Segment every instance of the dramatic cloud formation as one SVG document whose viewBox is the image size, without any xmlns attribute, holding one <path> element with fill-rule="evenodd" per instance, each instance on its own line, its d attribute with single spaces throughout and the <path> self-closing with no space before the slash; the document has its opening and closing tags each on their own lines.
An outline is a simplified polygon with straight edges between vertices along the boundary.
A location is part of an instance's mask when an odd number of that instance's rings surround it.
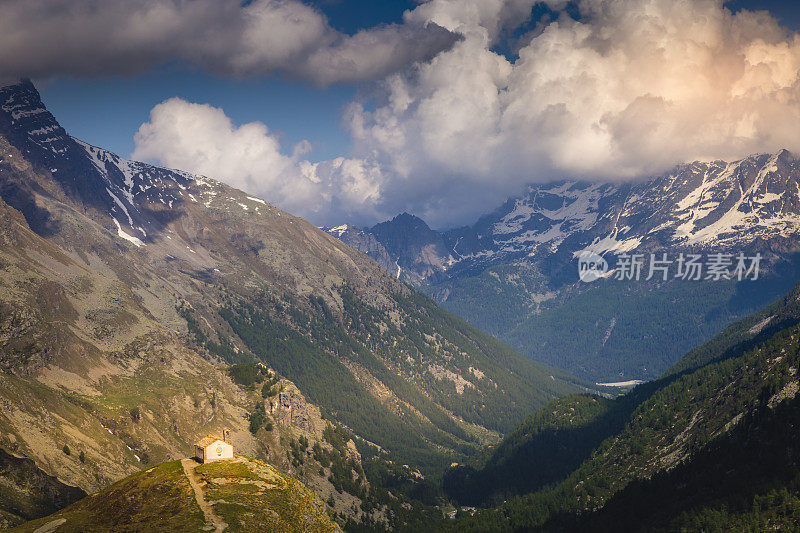
<svg viewBox="0 0 800 533">
<path fill-rule="evenodd" d="M 528 183 L 568 177 L 620 180 L 661 173 L 676 164 L 697 159 L 730 159 L 785 147 L 800 154 L 800 36 L 787 32 L 767 13 L 729 12 L 719 0 L 581 0 L 579 21 L 563 13 L 541 23 L 520 40 L 519 57 L 514 62 L 494 50 L 504 33 L 519 26 L 530 14 L 534 0 L 432 0 L 405 14 L 403 28 L 443 27 L 464 37 L 431 59 L 380 81 L 380 98 L 351 105 L 346 116 L 355 146 L 350 158 L 313 164 L 280 155 L 282 173 L 254 173 L 241 159 L 228 169 L 225 150 L 214 152 L 221 177 L 252 180 L 249 189 L 290 210 L 286 194 L 270 196 L 275 179 L 291 179 L 309 195 L 294 211 L 317 222 L 373 220 L 409 210 L 440 226 L 469 222 Z M 350 56 L 356 64 L 370 36 L 354 37 L 351 46 L 334 47 L 340 57 Z M 165 142 L 160 154 L 138 149 L 176 167 L 169 150 L 179 150 L 181 142 Z M 308 59 L 301 68 L 325 69 Z M 185 168 L 191 170 L 196 157 L 185 157 Z M 558 12 L 567 2 L 555 1 L 549 5 Z M 239 151 L 244 160 L 254 151 Z M 264 127 L 261 137 L 270 139 Z"/>
<path fill-rule="evenodd" d="M 788 35 L 768 13 L 730 12 L 717 0 L 586 0 L 579 2 L 581 21 L 576 21 L 565 14 L 528 35 L 514 63 L 491 51 L 499 33 L 533 5 L 533 1 L 499 1 L 435 0 L 406 15 L 409 21 L 429 20 L 463 34 L 466 39 L 409 74 L 391 76 L 385 83 L 386 103 L 371 111 L 353 105 L 350 120 L 358 156 L 378 160 L 384 172 L 394 177 L 382 193 L 399 207 L 409 207 L 439 223 L 468 221 L 485 208 L 490 197 L 497 202 L 527 182 L 566 177 L 620 180 L 666 171 L 675 164 L 698 159 L 734 158 L 781 148 L 800 151 L 800 35 Z"/>
<path fill-rule="evenodd" d="M 186 62 L 215 73 L 240 76 L 268 74 L 275 71 L 312 80 L 319 84 L 359 81 L 385 76 L 416 60 L 429 58 L 452 45 L 457 36 L 433 24 L 389 25 L 363 30 L 352 36 L 342 34 L 331 28 L 323 14 L 299 0 L 255 0 L 244 5 L 236 0 L 3 0 L 0 4 L 0 79 L 14 79 L 20 77 L 45 77 L 62 74 L 84 76 L 138 73 L 157 65 L 177 61 Z"/>
</svg>

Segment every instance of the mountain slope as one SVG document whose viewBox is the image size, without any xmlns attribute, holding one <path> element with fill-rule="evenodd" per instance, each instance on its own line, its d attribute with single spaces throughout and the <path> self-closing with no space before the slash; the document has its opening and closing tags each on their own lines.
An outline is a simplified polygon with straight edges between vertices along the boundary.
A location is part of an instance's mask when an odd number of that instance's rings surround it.
<svg viewBox="0 0 800 533">
<path fill-rule="evenodd" d="M 625 414 L 613 400 L 591 395 L 569 395 L 553 402 L 527 419 L 496 446 L 488 448 L 467 464 L 451 468 L 446 474 L 443 481 L 444 490 L 462 505 L 485 506 L 497 505 L 512 496 L 534 492 L 544 487 L 560 482 L 577 468 L 603 440 L 621 430 L 626 420 Z"/>
<path fill-rule="evenodd" d="M 616 531 L 736 530 L 792 530 L 800 519 L 800 453 L 796 441 L 796 434 L 800 421 L 800 398 L 796 397 L 771 408 L 765 408 L 754 411 L 729 433 L 716 438 L 707 447 L 673 470 L 654 476 L 651 480 L 632 483 L 608 502 L 601 511 L 584 516 L 572 526 L 575 530 Z"/>
<path fill-rule="evenodd" d="M 529 411 L 562 394 L 585 389 L 566 373 L 535 364 L 445 311 L 384 271 L 379 265 L 305 221 L 211 179 L 130 161 L 69 137 L 43 105 L 33 86 L 27 82 L 0 89 L 0 338 L 3 387 L 0 396 L 12 408 L 0 413 L 2 446 L 29 457 L 46 472 L 91 492 L 135 471 L 145 462 L 173 459 L 188 453 L 194 437 L 231 426 L 238 449 L 289 469 L 332 499 L 341 519 L 365 519 L 361 506 L 375 508 L 375 521 L 406 520 L 405 497 L 384 497 L 373 481 L 388 477 L 414 487 L 422 483 L 417 467 L 427 476 L 468 455 L 514 426 Z M 328 425 L 346 435 L 334 461 L 307 459 L 314 444 L 334 450 L 323 434 Z M 233 365 L 246 365 L 256 382 L 236 383 Z M 376 473 L 370 480 L 358 475 L 362 457 Z M 300 436 L 309 444 L 300 453 Z"/>
<path fill-rule="evenodd" d="M 55 478 L 44 473 L 29 459 L 19 458 L 0 449 L 0 499 L 3 503 L 0 509 L 0 528 L 5 529 L 22 522 L 50 514 L 86 496 L 83 490 L 62 483 Z"/>
<path fill-rule="evenodd" d="M 0 471 L 0 486 L 20 487 L 12 492 L 1 490 L 0 509 L 16 516 L 9 517 L 9 524 L 51 513 L 76 498 L 69 496 L 80 489 L 66 488 L 58 481 L 47 481 L 46 473 L 90 493 L 155 461 L 187 455 L 195 439 L 207 433 L 218 433 L 222 426 L 231 427 L 237 448 L 283 464 L 289 437 L 297 438 L 297 425 L 282 424 L 270 433 L 257 438 L 248 431 L 248 413 L 255 400 L 232 381 L 224 367 L 220 368 L 185 346 L 185 339 L 157 323 L 129 287 L 75 261 L 57 247 L 31 232 L 22 215 L 0 200 L 0 224 L 2 228 L 0 300 L 0 342 L 4 372 L 1 376 L 3 411 L 0 415 L 0 445 L 35 462 L 26 476 L 30 483 L 41 478 L 41 486 L 34 484 L 28 492 L 32 497 L 17 496 L 26 486 L 18 482 L 14 463 Z M 293 402 L 299 413 L 306 411 L 299 399 Z M 282 381 L 279 385 L 290 388 L 292 384 Z"/>
<path fill-rule="evenodd" d="M 639 387 L 608 404 L 589 409 L 591 398 L 578 396 L 556 401 L 528 420 L 467 477 L 484 481 L 484 494 L 507 496 L 533 490 L 537 492 L 512 498 L 496 510 L 481 513 L 464 525 L 479 529 L 495 522 L 507 528 L 536 528 L 559 529 L 573 523 L 576 515 L 601 508 L 621 490 L 620 500 L 608 511 L 611 517 L 625 513 L 625 502 L 638 501 L 640 492 L 631 483 L 662 475 L 652 488 L 663 494 L 675 483 L 697 487 L 704 477 L 693 475 L 692 465 L 730 476 L 730 481 L 747 479 L 746 471 L 760 468 L 756 459 L 738 464 L 722 450 L 731 450 L 745 442 L 752 452 L 780 454 L 795 469 L 796 450 L 791 438 L 756 438 L 760 427 L 768 435 L 788 435 L 794 431 L 797 386 L 797 369 L 800 362 L 800 323 L 797 319 L 800 303 L 797 290 L 763 313 L 786 318 L 778 330 L 753 329 L 753 324 L 765 325 L 761 313 L 734 326 L 701 349 L 689 354 L 682 370 L 670 373 L 661 379 Z M 563 444 L 571 434 L 581 437 L 571 446 L 572 460 L 580 459 L 580 464 L 553 489 L 543 488 L 553 477 L 539 483 L 517 484 L 530 476 L 538 480 L 538 463 L 564 456 Z M 765 491 L 791 485 L 791 479 L 773 476 L 777 469 L 763 471 Z M 735 491 L 725 492 L 716 491 L 721 500 L 738 497 Z M 661 504 L 661 508 L 684 510 L 679 504 Z M 533 463 L 523 461 L 536 450 L 538 458 Z M 514 472 L 512 476 L 502 480 L 495 472 Z M 719 508 L 711 497 L 708 508 Z M 558 439 L 549 438 L 557 427 Z M 739 511 L 749 512 L 739 501 Z"/>
<path fill-rule="evenodd" d="M 408 214 L 363 230 L 341 225 L 333 234 L 375 258 L 393 274 L 419 287 L 444 307 L 505 342 L 532 359 L 563 368 L 587 380 L 612 382 L 656 378 L 690 349 L 712 337 L 723 328 L 765 306 L 792 288 L 800 273 L 797 239 L 800 229 L 800 162 L 786 150 L 771 154 L 759 154 L 734 162 L 694 162 L 637 184 L 597 184 L 567 181 L 533 186 L 468 227 L 436 232 Z M 665 252 L 673 264 L 667 281 L 646 282 L 605 279 L 588 284 L 578 282 L 577 256 L 585 250 L 603 255 L 613 267 L 619 253 L 656 254 L 660 259 Z M 762 254 L 759 280 L 690 281 L 675 278 L 677 257 L 681 254 Z M 577 334 L 564 340 L 560 332 L 572 328 Z"/>
</svg>

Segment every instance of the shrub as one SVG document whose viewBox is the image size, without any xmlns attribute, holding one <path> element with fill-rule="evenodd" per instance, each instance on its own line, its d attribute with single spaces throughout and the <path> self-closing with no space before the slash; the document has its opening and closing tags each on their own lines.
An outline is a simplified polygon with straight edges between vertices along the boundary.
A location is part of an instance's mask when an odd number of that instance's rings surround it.
<svg viewBox="0 0 800 533">
<path fill-rule="evenodd" d="M 241 364 L 234 364 L 228 369 L 229 374 L 235 383 L 246 388 L 251 388 L 256 384 L 261 381 L 262 377 L 261 369 L 256 363 L 245 363 Z"/>
<path fill-rule="evenodd" d="M 250 414 L 249 419 L 250 424 L 249 429 L 254 436 L 260 428 L 267 422 L 267 419 L 265 409 L 263 403 L 259 402 L 255 407 L 254 411 Z M 268 425 L 267 431 L 272 431 L 272 425 L 270 422 Z"/>
</svg>

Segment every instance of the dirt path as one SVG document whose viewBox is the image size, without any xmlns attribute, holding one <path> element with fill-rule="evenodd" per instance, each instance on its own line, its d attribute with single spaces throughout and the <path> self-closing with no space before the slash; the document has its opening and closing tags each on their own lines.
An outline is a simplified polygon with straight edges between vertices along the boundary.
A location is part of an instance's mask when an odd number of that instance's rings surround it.
<svg viewBox="0 0 800 533">
<path fill-rule="evenodd" d="M 51 521 L 44 525 L 36 529 L 33 533 L 50 533 L 55 532 L 57 528 L 67 522 L 67 520 L 62 518 Z"/>
<path fill-rule="evenodd" d="M 215 533 L 221 533 L 227 528 L 227 524 L 222 519 L 214 510 L 212 506 L 206 501 L 197 475 L 194 470 L 199 464 L 193 459 L 189 458 L 185 458 L 181 460 L 184 471 L 194 492 L 197 503 L 205 515 L 206 522 L 213 524 Z"/>
</svg>

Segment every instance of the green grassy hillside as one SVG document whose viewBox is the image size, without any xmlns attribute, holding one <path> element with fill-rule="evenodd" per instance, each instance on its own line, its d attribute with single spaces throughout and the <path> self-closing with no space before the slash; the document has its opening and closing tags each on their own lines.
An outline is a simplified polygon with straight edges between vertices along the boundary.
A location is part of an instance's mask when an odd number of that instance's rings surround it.
<svg viewBox="0 0 800 533">
<path fill-rule="evenodd" d="M 15 532 L 31 532 L 48 525 L 59 532 L 89 532 L 98 531 L 137 532 L 148 531 L 192 532 L 214 530 L 215 521 L 222 520 L 229 532 L 281 532 L 290 531 L 321 532 L 338 531 L 339 527 L 330 520 L 319 497 L 296 480 L 261 462 L 240 456 L 233 460 L 197 466 L 195 475 L 178 461 L 163 463 L 132 475 L 53 514 L 11 530 Z M 199 477 L 201 494 L 199 502 L 189 478 L 192 474 Z"/>
</svg>

